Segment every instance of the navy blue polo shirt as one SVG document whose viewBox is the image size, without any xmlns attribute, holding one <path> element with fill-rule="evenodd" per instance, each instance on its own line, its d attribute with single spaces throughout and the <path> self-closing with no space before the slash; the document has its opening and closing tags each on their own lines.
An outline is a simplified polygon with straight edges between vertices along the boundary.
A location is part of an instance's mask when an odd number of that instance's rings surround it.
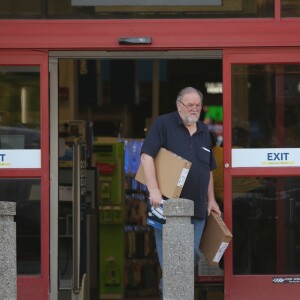
<svg viewBox="0 0 300 300">
<path fill-rule="evenodd" d="M 141 153 L 146 153 L 154 158 L 162 146 L 167 149 L 193 163 L 187 177 L 183 188 L 180 197 L 194 201 L 194 216 L 202 219 L 206 217 L 207 211 L 207 206 L 206 206 L 208 186 L 210 177 L 210 171 L 216 168 L 216 163 L 213 155 L 211 139 L 207 126 L 202 122 L 198 120 L 197 127 L 197 131 L 191 136 L 188 130 L 184 125 L 177 111 L 171 113 L 159 116 L 154 122 L 147 134 L 147 135 L 142 146 Z"/>
</svg>

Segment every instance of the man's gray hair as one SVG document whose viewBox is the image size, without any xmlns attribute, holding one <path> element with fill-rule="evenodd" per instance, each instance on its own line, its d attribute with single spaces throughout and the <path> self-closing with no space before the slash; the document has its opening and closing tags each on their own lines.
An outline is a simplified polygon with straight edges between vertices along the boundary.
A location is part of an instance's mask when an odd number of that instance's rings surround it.
<svg viewBox="0 0 300 300">
<path fill-rule="evenodd" d="M 198 89 L 191 87 L 186 87 L 184 88 L 179 92 L 177 96 L 176 103 L 177 103 L 181 102 L 182 98 L 187 94 L 192 93 L 197 93 L 199 96 L 201 101 L 201 105 L 203 101 L 203 95 Z"/>
</svg>

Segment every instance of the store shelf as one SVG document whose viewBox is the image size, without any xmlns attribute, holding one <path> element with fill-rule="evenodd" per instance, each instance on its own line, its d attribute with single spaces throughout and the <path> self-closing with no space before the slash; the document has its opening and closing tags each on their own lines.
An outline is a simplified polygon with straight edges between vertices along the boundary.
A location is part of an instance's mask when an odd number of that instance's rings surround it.
<svg viewBox="0 0 300 300">
<path fill-rule="evenodd" d="M 125 249 L 125 295 L 126 299 L 159 299 L 158 294 L 159 294 L 158 287 L 161 272 L 157 256 L 155 242 L 154 231 L 152 227 L 148 226 L 146 222 L 147 216 L 147 204 L 148 194 L 145 186 L 139 183 L 135 179 L 135 173 L 139 163 L 138 158 L 133 156 L 135 154 L 139 156 L 139 154 L 134 147 L 140 147 L 137 143 L 141 141 L 131 141 L 126 143 L 129 149 L 134 149 L 134 153 L 130 153 L 128 149 L 124 152 L 135 161 L 134 166 L 127 165 L 128 172 L 125 176 Z"/>
</svg>

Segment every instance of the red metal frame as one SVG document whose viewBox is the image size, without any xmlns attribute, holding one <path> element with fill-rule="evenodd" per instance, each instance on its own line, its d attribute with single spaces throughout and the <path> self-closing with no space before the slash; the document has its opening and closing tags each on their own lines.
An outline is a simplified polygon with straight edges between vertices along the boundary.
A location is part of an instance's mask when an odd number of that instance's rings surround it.
<svg viewBox="0 0 300 300">
<path fill-rule="evenodd" d="M 300 24 L 299 19 L 281 19 L 277 17 L 277 19 L 188 19 L 174 20 L 170 19 L 146 20 L 0 20 L 0 27 L 4 29 L 0 31 L 0 48 L 63 50 L 112 50 L 116 51 L 141 50 L 149 51 L 160 50 L 190 50 L 207 48 L 212 49 L 221 49 L 231 47 L 291 47 L 300 46 Z M 148 37 L 152 37 L 152 45 L 119 45 L 118 39 L 122 37 Z"/>
<path fill-rule="evenodd" d="M 19 66 L 31 66 L 35 65 L 40 67 L 40 94 L 41 134 L 41 169 L 0 169 L 0 178 L 39 178 L 41 181 L 41 263 L 41 274 L 33 276 L 28 275 L 17 277 L 17 285 L 18 299 L 48 299 L 49 291 L 49 137 L 48 86 L 48 57 L 47 53 L 36 51 L 26 51 L 22 50 L 4 51 L 0 51 L 0 65 Z"/>
<path fill-rule="evenodd" d="M 232 64 L 250 64 L 254 63 L 259 64 L 275 64 L 300 63 L 300 48 L 290 49 L 285 48 L 279 49 L 274 48 L 265 49 L 225 49 L 223 53 L 223 86 L 224 120 L 224 164 L 229 163 L 229 168 L 224 168 L 224 194 L 225 198 L 224 203 L 225 216 L 224 218 L 227 225 L 232 229 L 232 187 L 232 176 L 246 175 L 263 176 L 299 176 L 300 172 L 300 167 L 284 168 L 231 168 L 231 72 L 231 68 Z M 237 300 L 241 299 L 245 300 L 260 299 L 268 300 L 275 299 L 298 299 L 299 291 L 299 286 L 290 284 L 283 286 L 273 284 L 272 280 L 275 275 L 261 275 L 257 276 L 253 275 L 233 275 L 232 262 L 232 246 L 231 243 L 225 254 L 225 272 L 224 276 L 225 280 L 225 300 Z"/>
<path fill-rule="evenodd" d="M 275 19 L 224 19 L 146 20 L 0 20 L 0 65 L 41 65 L 41 135 L 42 165 L 41 169 L 11 170 L 0 170 L 0 177 L 28 177 L 41 178 L 42 186 L 42 203 L 41 207 L 42 221 L 42 259 L 41 276 L 18 276 L 18 299 L 49 299 L 49 140 L 48 73 L 48 51 L 65 51 L 69 50 L 76 51 L 90 50 L 105 51 L 153 51 L 223 49 L 224 125 L 224 163 L 231 165 L 231 130 L 230 126 L 231 114 L 231 63 L 292 63 L 300 61 L 300 19 L 280 19 L 280 0 L 275 0 Z M 232 250 L 231 244 L 225 254 L 225 291 L 226 299 L 254 299 L 251 295 L 243 297 L 237 297 L 244 291 L 261 290 L 262 294 L 261 299 L 289 298 L 285 292 L 270 284 L 270 276 L 253 277 L 232 275 Z M 230 199 L 231 191 L 231 177 L 237 175 L 274 176 L 298 176 L 300 172 L 299 168 L 262 168 L 258 169 L 250 168 L 224 169 L 225 198 Z M 152 45 L 138 45 L 120 46 L 117 41 L 121 37 L 141 37 L 148 36 L 152 37 Z M 225 201 L 225 221 L 229 228 L 232 228 L 231 216 L 232 210 L 230 201 Z M 289 288 L 293 293 L 299 292 L 296 284 Z M 204 278 L 211 281 L 217 278 Z M 271 287 L 275 292 L 270 292 Z"/>
</svg>

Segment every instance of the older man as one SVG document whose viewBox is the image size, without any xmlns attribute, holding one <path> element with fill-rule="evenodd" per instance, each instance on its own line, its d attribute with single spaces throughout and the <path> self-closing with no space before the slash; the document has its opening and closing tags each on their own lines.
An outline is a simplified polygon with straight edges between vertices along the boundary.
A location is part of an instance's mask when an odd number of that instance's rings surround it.
<svg viewBox="0 0 300 300">
<path fill-rule="evenodd" d="M 181 193 L 180 197 L 194 201 L 194 217 L 191 219 L 195 229 L 195 266 L 199 261 L 200 257 L 199 250 L 199 246 L 205 223 L 206 216 L 213 210 L 221 214 L 219 207 L 215 199 L 214 192 L 212 170 L 217 166 L 213 155 L 210 135 L 207 126 L 199 120 L 202 107 L 203 94 L 193 87 L 186 87 L 179 92 L 176 101 L 177 111 L 160 116 L 155 120 L 146 137 L 141 150 L 141 162 L 143 167 L 151 205 L 157 208 L 160 204 L 163 196 L 158 185 L 155 170 L 154 159 L 161 147 L 165 148 L 184 158 L 192 163 L 192 165 Z M 156 245 L 160 264 L 162 268 L 162 231 L 155 228 L 155 233 Z M 159 287 L 162 292 L 162 280 Z"/>
</svg>

